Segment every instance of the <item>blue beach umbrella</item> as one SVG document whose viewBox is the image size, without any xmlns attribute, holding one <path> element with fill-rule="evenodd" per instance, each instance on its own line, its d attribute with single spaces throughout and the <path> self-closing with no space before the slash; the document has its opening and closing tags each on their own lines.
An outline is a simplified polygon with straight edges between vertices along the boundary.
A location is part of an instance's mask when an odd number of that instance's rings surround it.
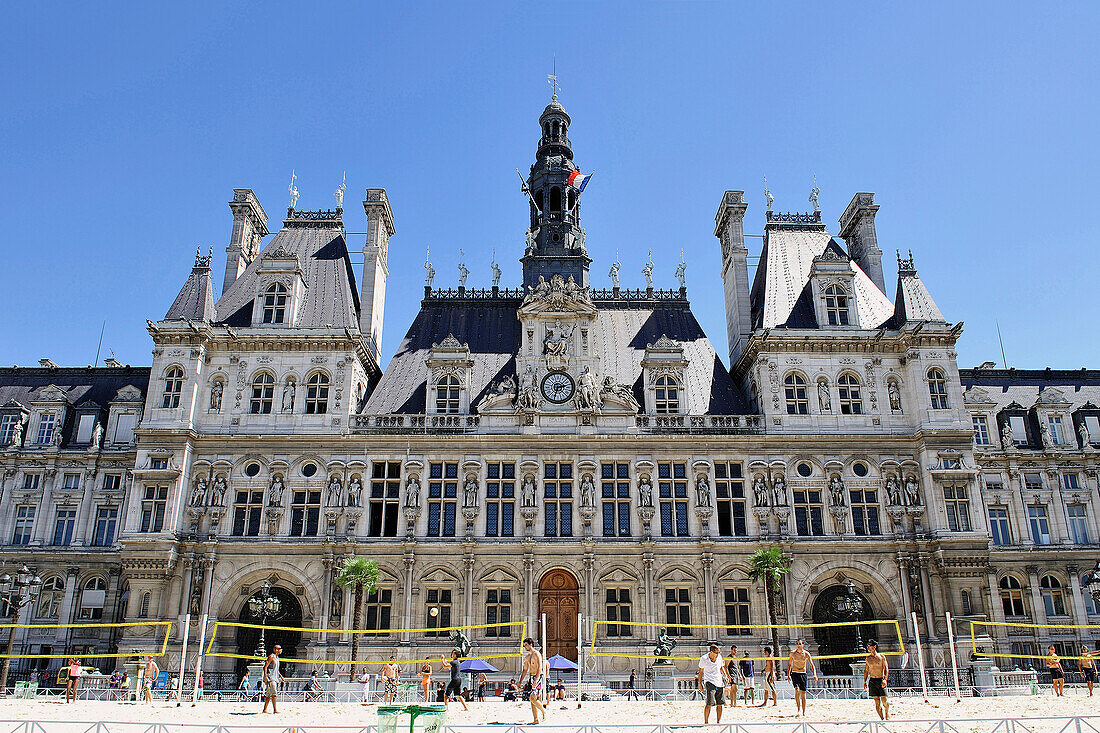
<svg viewBox="0 0 1100 733">
<path fill-rule="evenodd" d="M 560 655 L 554 655 L 547 660 L 550 669 L 557 671 L 575 671 L 579 668 L 577 664 Z"/>
<path fill-rule="evenodd" d="M 461 662 L 460 667 L 460 671 L 464 673 L 494 673 L 499 671 L 496 667 L 484 660 L 480 659 L 472 659 Z"/>
</svg>

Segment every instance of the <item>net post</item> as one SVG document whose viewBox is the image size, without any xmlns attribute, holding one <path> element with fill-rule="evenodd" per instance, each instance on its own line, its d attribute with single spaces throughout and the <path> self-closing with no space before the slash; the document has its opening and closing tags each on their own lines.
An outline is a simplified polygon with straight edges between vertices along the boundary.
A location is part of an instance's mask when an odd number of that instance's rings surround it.
<svg viewBox="0 0 1100 733">
<path fill-rule="evenodd" d="M 927 682 L 922 648 L 916 612 L 911 612 L 911 620 L 913 627 L 913 632 L 920 672 L 921 683 L 924 700 L 924 702 L 928 702 Z"/>
<path fill-rule="evenodd" d="M 546 614 L 542 612 L 541 617 L 542 664 L 543 690 L 544 705 L 549 703 L 549 679 L 548 675 L 549 671 L 547 652 L 548 652 L 547 642 L 546 619 Z"/>
<path fill-rule="evenodd" d="M 180 664 L 179 663 L 178 683 L 174 691 L 177 697 L 177 707 L 181 707 L 182 699 L 186 659 L 190 628 L 191 614 L 187 613 L 184 619 Z M 168 684 L 171 685 L 171 680 Z"/>
<path fill-rule="evenodd" d="M 578 612 L 578 624 L 577 628 L 578 634 L 578 640 L 577 649 L 578 653 L 577 688 L 577 707 L 581 708 L 581 695 L 583 668 L 583 615 Z"/>
<path fill-rule="evenodd" d="M 961 696 L 955 645 L 953 629 L 953 623 L 951 614 L 948 610 L 945 614 L 949 639 L 949 649 L 951 657 L 954 683 L 956 694 L 956 702 L 961 702 Z"/>
<path fill-rule="evenodd" d="M 208 614 L 203 614 L 200 623 L 200 637 L 196 662 L 196 669 L 191 702 L 193 707 L 196 705 L 199 686 L 199 682 L 202 671 L 203 654 L 204 650 L 206 633 L 208 622 Z M 182 685 L 182 675 L 181 677 L 181 687 Z"/>
</svg>

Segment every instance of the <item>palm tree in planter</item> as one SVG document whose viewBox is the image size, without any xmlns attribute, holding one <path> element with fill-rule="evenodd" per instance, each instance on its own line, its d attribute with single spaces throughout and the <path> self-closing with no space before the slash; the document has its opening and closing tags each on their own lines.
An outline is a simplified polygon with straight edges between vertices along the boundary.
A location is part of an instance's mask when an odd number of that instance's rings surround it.
<svg viewBox="0 0 1100 733">
<path fill-rule="evenodd" d="M 777 659 L 780 655 L 778 642 L 779 638 L 777 626 L 780 622 L 778 612 L 778 589 L 782 576 L 790 572 L 792 558 L 784 554 L 781 548 L 777 547 L 760 549 L 753 553 L 749 559 L 750 563 L 749 578 L 754 581 L 763 581 L 764 585 L 774 653 Z"/>
<path fill-rule="evenodd" d="M 380 575 L 378 564 L 376 560 L 353 556 L 344 559 L 338 567 L 335 582 L 342 588 L 354 588 L 353 631 L 359 631 L 361 627 L 363 603 L 365 596 L 375 592 Z M 352 663 L 349 675 L 354 681 L 354 664 L 358 661 L 359 641 L 360 634 L 353 632 L 352 637 L 351 659 Z"/>
</svg>

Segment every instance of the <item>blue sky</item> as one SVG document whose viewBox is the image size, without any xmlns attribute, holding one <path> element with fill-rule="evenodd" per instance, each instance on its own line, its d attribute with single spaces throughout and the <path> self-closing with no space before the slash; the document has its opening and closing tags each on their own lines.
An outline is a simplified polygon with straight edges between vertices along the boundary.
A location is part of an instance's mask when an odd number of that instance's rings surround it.
<svg viewBox="0 0 1100 733">
<path fill-rule="evenodd" d="M 670 287 L 681 248 L 687 257 L 689 297 L 720 354 L 727 351 L 713 216 L 724 189 L 746 190 L 746 233 L 763 231 L 762 176 L 766 174 L 780 210 L 804 210 L 815 173 L 830 232 L 854 191 L 874 191 L 879 204 L 878 235 L 892 298 L 896 250 L 912 250 L 921 276 L 949 320 L 966 322 L 958 354 L 961 367 L 1000 358 L 995 325 L 999 321 L 1010 366 L 1100 367 L 1095 221 L 1100 163 L 1100 56 L 1094 48 L 1100 5 L 1000 3 L 604 3 L 522 4 L 175 4 L 116 5 L 33 3 L 7 5 L 1 39 L 0 171 L 5 187 L 5 318 L 0 319 L 0 363 L 32 364 L 45 355 L 62 364 L 90 364 L 105 319 L 104 349 L 128 364 L 149 364 L 151 344 L 144 323 L 162 317 L 192 266 L 196 246 L 213 247 L 219 286 L 232 219 L 227 203 L 235 187 L 254 188 L 277 230 L 286 206 L 289 171 L 297 170 L 301 208 L 330 208 L 343 170 L 348 178 L 345 221 L 349 231 L 363 231 L 362 190 L 385 186 L 395 213 L 384 337 L 385 358 L 392 354 L 418 308 L 425 246 L 430 244 L 439 286 L 457 284 L 458 249 L 465 250 L 471 286 L 489 285 L 494 248 L 507 286 L 519 283 L 527 210 L 513 170 L 531 165 L 555 54 L 578 166 L 597 173 L 584 195 L 582 213 L 596 286 L 606 286 L 608 265 L 620 252 L 623 286 L 640 286 L 647 250 L 653 249 L 657 286 Z"/>
</svg>

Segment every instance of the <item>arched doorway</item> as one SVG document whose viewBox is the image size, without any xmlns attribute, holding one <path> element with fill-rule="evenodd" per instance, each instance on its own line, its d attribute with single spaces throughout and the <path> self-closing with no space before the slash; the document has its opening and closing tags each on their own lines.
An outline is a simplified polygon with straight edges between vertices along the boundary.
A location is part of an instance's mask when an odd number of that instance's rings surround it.
<svg viewBox="0 0 1100 733">
<path fill-rule="evenodd" d="M 301 604 L 292 592 L 282 587 L 272 586 L 269 593 L 280 600 L 280 611 L 274 616 L 268 616 L 265 625 L 290 627 L 301 626 L 302 614 Z M 282 646 L 282 657 L 297 657 L 297 648 L 301 642 L 301 632 L 276 629 L 266 629 L 264 634 L 266 650 L 270 652 L 276 644 Z M 244 627 L 237 627 L 237 653 L 243 655 L 251 655 L 255 652 L 260 636 L 260 629 Z M 253 615 L 247 599 L 242 605 L 239 618 L 242 623 L 259 624 L 262 619 Z M 239 676 L 253 660 L 236 659 L 236 671 Z M 281 671 L 284 676 L 293 676 L 293 663 L 288 663 Z M 250 598 L 258 595 L 262 591 L 256 590 Z"/>
<path fill-rule="evenodd" d="M 857 631 L 861 644 L 870 638 L 877 638 L 879 626 L 871 625 L 840 625 L 814 628 L 814 640 L 818 646 L 817 655 L 822 656 L 845 654 L 865 653 L 865 649 L 857 648 Z M 853 618 L 842 605 L 838 608 L 838 601 L 848 595 L 848 588 L 844 585 L 834 585 L 822 591 L 813 604 L 812 617 L 814 623 L 829 623 L 873 620 L 874 614 L 871 604 L 864 594 L 857 590 L 856 594 L 862 599 L 862 614 L 857 618 Z M 856 658 L 837 659 L 820 659 L 819 665 L 823 674 L 838 675 L 851 675 L 850 665 Z"/>
<path fill-rule="evenodd" d="M 543 613 L 546 617 L 547 647 L 545 651 L 547 657 L 559 654 L 573 661 L 577 661 L 578 628 L 577 621 L 579 603 L 578 582 L 575 576 L 566 570 L 556 569 L 545 574 L 540 581 L 538 598 L 539 622 Z"/>
</svg>

